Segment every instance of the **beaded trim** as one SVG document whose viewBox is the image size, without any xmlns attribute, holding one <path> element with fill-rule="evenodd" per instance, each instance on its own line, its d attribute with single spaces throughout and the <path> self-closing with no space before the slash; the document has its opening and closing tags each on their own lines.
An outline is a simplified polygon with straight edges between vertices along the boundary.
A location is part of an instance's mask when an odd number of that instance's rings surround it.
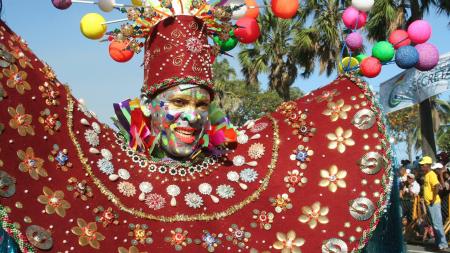
<svg viewBox="0 0 450 253">
<path fill-rule="evenodd" d="M 357 247 L 355 252 L 362 252 L 363 248 L 366 246 L 373 234 L 379 222 L 381 217 L 384 215 L 390 200 L 390 195 L 393 183 L 393 176 L 392 163 L 390 158 L 392 157 L 392 150 L 391 150 L 386 130 L 384 126 L 385 121 L 379 106 L 372 92 L 368 87 L 366 82 L 355 76 L 351 74 L 347 73 L 339 75 L 339 79 L 348 79 L 355 83 L 363 92 L 367 100 L 371 101 L 371 108 L 377 118 L 377 124 L 378 130 L 384 137 L 384 141 L 382 142 L 382 146 L 386 151 L 384 157 L 383 155 L 384 160 L 387 165 L 381 181 L 382 181 L 383 192 L 377 202 L 378 210 L 374 213 L 370 223 L 369 228 L 364 230 L 360 239 Z"/>
<path fill-rule="evenodd" d="M 214 156 L 204 158 L 203 161 L 199 161 L 199 163 L 195 164 L 188 162 L 184 163 L 178 162 L 169 162 L 165 163 L 164 161 L 153 161 L 149 159 L 144 155 L 138 153 L 131 148 L 122 138 L 117 132 L 115 141 L 131 160 L 136 163 L 142 168 L 147 168 L 148 172 L 153 173 L 158 172 L 164 175 L 179 176 L 183 178 L 189 175 L 189 176 L 193 177 L 195 174 L 204 172 L 208 173 L 213 171 L 212 167 L 217 164 L 219 158 Z"/>
<path fill-rule="evenodd" d="M 235 213 L 247 205 L 256 200 L 260 197 L 261 193 L 267 189 L 272 175 L 276 168 L 278 158 L 279 144 L 280 144 L 278 122 L 270 115 L 266 116 L 272 121 L 273 129 L 273 138 L 272 157 L 266 176 L 261 181 L 259 188 L 249 196 L 241 202 L 231 206 L 223 211 L 207 214 L 204 213 L 192 215 L 180 214 L 173 216 L 160 216 L 154 215 L 125 206 L 116 195 L 111 192 L 108 188 L 104 186 L 101 180 L 96 177 L 74 133 L 73 128 L 73 113 L 74 101 L 71 95 L 70 89 L 66 86 L 67 94 L 67 124 L 69 135 L 73 143 L 77 150 L 77 154 L 84 169 L 93 182 L 106 197 L 116 206 L 121 210 L 137 217 L 164 222 L 193 221 L 207 221 L 223 219 L 224 218 Z"/>
<path fill-rule="evenodd" d="M 156 95 L 157 93 L 161 91 L 172 87 L 181 84 L 193 84 L 201 86 L 207 88 L 210 92 L 212 96 L 214 94 L 213 89 L 213 83 L 210 79 L 206 80 L 202 79 L 198 77 L 188 76 L 180 78 L 176 77 L 169 78 L 157 84 L 147 85 L 145 83 L 141 90 L 142 94 L 142 96 L 152 97 Z"/>
<path fill-rule="evenodd" d="M 0 226 L 16 241 L 22 253 L 34 253 L 35 251 L 34 247 L 28 243 L 28 242 L 25 235 L 21 233 L 22 232 L 18 229 L 16 227 L 10 220 L 8 216 L 8 211 L 7 213 L 6 207 L 0 204 Z"/>
</svg>

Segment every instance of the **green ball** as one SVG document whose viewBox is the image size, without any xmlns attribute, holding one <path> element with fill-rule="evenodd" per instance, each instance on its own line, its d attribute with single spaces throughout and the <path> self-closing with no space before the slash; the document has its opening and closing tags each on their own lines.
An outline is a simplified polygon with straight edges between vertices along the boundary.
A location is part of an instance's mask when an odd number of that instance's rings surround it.
<svg viewBox="0 0 450 253">
<path fill-rule="evenodd" d="M 229 51 L 236 47 L 237 43 L 238 45 L 238 41 L 237 39 L 234 35 L 234 31 L 233 30 L 229 32 L 230 37 L 228 40 L 224 41 L 223 41 L 218 37 L 220 36 L 214 36 L 213 39 L 216 44 L 220 46 L 222 51 Z"/>
<path fill-rule="evenodd" d="M 357 59 L 360 64 L 362 60 L 368 57 L 368 56 L 364 54 L 360 54 L 356 56 L 356 60 Z"/>
<path fill-rule="evenodd" d="M 392 60 L 394 56 L 395 52 L 393 45 L 386 41 L 379 41 L 381 42 L 377 42 L 372 49 L 372 56 L 378 59 L 382 62 L 386 62 Z"/>
</svg>

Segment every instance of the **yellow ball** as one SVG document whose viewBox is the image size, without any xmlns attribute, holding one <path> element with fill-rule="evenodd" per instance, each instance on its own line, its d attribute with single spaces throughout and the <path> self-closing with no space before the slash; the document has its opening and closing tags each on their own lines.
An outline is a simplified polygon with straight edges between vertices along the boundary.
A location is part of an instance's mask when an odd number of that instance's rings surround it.
<svg viewBox="0 0 450 253">
<path fill-rule="evenodd" d="M 132 4 L 136 6 L 142 6 L 142 0 L 131 0 Z"/>
<path fill-rule="evenodd" d="M 80 29 L 83 35 L 88 38 L 94 40 L 96 40 L 102 38 L 105 33 L 107 28 L 107 24 L 103 24 L 106 22 L 104 18 L 100 14 L 94 13 L 89 13 L 84 16 L 83 17 L 80 22 Z"/>
<path fill-rule="evenodd" d="M 347 70 L 352 69 L 358 66 L 359 64 L 358 60 L 356 58 L 352 57 L 346 57 L 342 59 L 341 64 L 340 62 L 338 66 L 339 72 L 340 73 L 342 73 L 344 70 L 345 69 Z M 350 64 L 349 66 L 349 62 L 350 60 Z"/>
</svg>

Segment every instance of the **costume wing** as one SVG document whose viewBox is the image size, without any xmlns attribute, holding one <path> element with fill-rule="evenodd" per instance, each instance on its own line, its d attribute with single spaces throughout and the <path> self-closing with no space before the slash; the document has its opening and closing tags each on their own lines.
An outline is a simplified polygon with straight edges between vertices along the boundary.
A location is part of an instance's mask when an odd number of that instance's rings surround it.
<svg viewBox="0 0 450 253">
<path fill-rule="evenodd" d="M 380 112 L 367 85 L 355 77 L 341 76 L 330 84 L 312 92 L 299 100 L 282 104 L 276 112 L 249 123 L 240 130 L 238 148 L 221 157 L 207 157 L 191 163 L 174 163 L 168 160 L 155 161 L 134 151 L 106 125 L 102 124 L 80 103 L 70 93 L 67 87 L 59 83 L 51 69 L 36 58 L 23 41 L 2 23 L 0 27 L 2 58 L 2 68 L 0 92 L 0 186 L 0 213 L 2 226 L 16 241 L 23 252 L 258 252 L 343 252 L 358 251 L 367 243 L 386 207 L 392 182 L 389 156 L 390 150 Z"/>
</svg>

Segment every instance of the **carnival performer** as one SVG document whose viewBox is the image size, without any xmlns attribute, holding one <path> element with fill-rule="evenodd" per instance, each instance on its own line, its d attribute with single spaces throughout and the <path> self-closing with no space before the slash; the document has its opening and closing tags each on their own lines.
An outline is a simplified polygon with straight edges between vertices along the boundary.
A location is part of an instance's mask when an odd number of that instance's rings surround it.
<svg viewBox="0 0 450 253">
<path fill-rule="evenodd" d="M 330 84 L 312 92 L 297 101 L 283 103 L 276 112 L 248 122 L 240 128 L 234 127 L 214 103 L 214 85 L 211 67 L 218 51 L 208 43 L 207 37 L 213 26 L 211 10 L 202 11 L 202 1 L 174 1 L 170 7 L 175 15 L 152 14 L 156 19 L 146 35 L 144 65 L 144 82 L 140 99 L 131 99 L 114 104 L 116 131 L 98 121 L 93 113 L 71 95 L 69 87 L 62 85 L 51 68 L 38 59 L 23 40 L 2 22 L 0 26 L 1 69 L 0 102 L 0 219 L 8 252 L 112 252 L 127 253 L 150 252 L 341 252 L 359 251 L 364 248 L 385 211 L 392 182 L 389 145 L 380 112 L 366 83 L 350 75 L 342 75 Z"/>
</svg>

